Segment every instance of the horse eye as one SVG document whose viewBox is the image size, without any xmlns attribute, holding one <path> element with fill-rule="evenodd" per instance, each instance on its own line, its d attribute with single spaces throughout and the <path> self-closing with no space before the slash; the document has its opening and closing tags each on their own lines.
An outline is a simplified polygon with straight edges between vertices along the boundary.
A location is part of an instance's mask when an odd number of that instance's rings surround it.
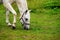
<svg viewBox="0 0 60 40">
<path fill-rule="evenodd" d="M 25 18 L 26 21 L 29 21 L 27 20 L 29 19 Z"/>
</svg>

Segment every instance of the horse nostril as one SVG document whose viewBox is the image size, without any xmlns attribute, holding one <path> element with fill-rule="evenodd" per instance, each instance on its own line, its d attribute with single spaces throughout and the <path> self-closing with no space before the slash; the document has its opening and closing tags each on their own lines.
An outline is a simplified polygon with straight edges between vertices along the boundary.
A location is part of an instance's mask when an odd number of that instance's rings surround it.
<svg viewBox="0 0 60 40">
<path fill-rule="evenodd" d="M 26 21 L 29 21 L 27 20 L 29 19 L 25 18 Z"/>
</svg>

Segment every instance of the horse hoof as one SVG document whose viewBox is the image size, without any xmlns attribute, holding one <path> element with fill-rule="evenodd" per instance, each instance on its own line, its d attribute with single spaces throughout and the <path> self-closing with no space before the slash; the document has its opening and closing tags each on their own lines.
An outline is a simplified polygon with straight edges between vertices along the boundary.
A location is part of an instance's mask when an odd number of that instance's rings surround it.
<svg viewBox="0 0 60 40">
<path fill-rule="evenodd" d="M 13 25 L 8 25 L 10 27 Z"/>
<path fill-rule="evenodd" d="M 16 29 L 16 27 L 14 26 L 12 26 L 12 29 Z"/>
</svg>

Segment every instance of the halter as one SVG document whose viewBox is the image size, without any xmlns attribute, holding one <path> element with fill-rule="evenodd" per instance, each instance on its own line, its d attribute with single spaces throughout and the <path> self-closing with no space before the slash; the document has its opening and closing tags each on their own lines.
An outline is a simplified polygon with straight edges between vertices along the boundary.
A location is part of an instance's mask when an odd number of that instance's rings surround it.
<svg viewBox="0 0 60 40">
<path fill-rule="evenodd" d="M 24 14 L 25 14 L 29 11 L 27 9 L 22 15 L 20 19 L 21 20 L 23 21 L 23 25 L 30 25 L 30 24 L 25 22 L 23 18 Z"/>
</svg>

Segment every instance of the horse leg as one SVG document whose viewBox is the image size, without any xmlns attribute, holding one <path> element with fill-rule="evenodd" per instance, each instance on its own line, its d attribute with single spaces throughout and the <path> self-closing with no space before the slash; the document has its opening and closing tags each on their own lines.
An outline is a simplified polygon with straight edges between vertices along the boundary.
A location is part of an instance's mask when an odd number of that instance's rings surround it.
<svg viewBox="0 0 60 40">
<path fill-rule="evenodd" d="M 8 26 L 11 26 L 11 23 L 9 21 L 9 11 L 10 10 L 6 9 L 6 22 Z"/>
<path fill-rule="evenodd" d="M 6 5 L 4 5 L 7 9 L 13 13 L 14 17 L 13 24 L 12 23 L 12 28 L 15 29 L 16 25 L 16 15 L 17 15 L 15 11 L 12 7 L 10 3 L 3 3 Z"/>
</svg>

